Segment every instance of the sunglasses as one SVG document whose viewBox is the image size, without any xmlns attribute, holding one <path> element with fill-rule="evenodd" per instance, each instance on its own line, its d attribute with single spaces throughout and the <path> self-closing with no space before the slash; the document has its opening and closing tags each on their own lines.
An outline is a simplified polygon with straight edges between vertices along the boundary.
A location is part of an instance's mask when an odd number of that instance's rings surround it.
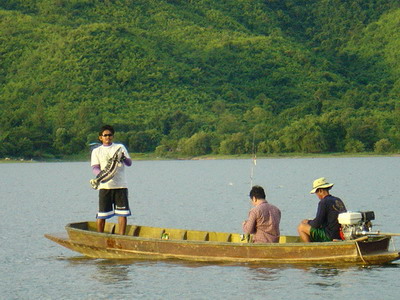
<svg viewBox="0 0 400 300">
<path fill-rule="evenodd" d="M 101 136 L 106 137 L 111 137 L 114 135 L 112 134 L 104 134 Z"/>
</svg>

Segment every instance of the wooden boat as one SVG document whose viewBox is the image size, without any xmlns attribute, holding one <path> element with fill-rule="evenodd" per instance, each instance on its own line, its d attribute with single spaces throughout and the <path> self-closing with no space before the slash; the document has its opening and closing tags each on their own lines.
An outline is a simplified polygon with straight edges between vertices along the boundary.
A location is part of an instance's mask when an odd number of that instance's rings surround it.
<svg viewBox="0 0 400 300">
<path fill-rule="evenodd" d="M 154 227 L 132 225 L 128 225 L 125 236 L 113 233 L 118 231 L 118 224 L 106 223 L 105 232 L 101 233 L 96 232 L 96 222 L 91 222 L 70 223 L 66 227 L 67 235 L 58 235 L 46 234 L 45 237 L 70 249 L 89 257 L 108 259 L 179 259 L 196 261 L 219 262 L 228 262 L 302 264 L 384 264 L 400 259 L 400 253 L 396 251 L 389 251 L 391 236 L 384 236 L 364 237 L 354 240 L 317 243 L 302 243 L 297 236 L 281 236 L 279 243 L 271 244 L 257 244 L 249 242 L 249 237 L 236 233 L 214 232 Z"/>
</svg>

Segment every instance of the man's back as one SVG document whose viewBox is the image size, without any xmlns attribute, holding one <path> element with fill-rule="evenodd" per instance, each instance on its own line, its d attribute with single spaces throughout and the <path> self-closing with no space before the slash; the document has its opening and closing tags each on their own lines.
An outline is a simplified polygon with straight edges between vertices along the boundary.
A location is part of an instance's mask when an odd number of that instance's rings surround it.
<svg viewBox="0 0 400 300">
<path fill-rule="evenodd" d="M 281 213 L 279 209 L 275 206 L 267 202 L 265 202 L 257 206 L 252 209 L 249 214 L 249 220 L 254 218 L 255 222 L 255 230 L 253 240 L 256 243 L 274 243 L 279 241 L 280 232 L 279 225 L 281 217 Z"/>
<path fill-rule="evenodd" d="M 319 202 L 318 207 L 317 215 L 315 219 L 310 221 L 309 223 L 312 227 L 317 228 L 324 228 L 326 232 L 331 239 L 340 239 L 339 231 L 340 225 L 337 219 L 339 213 L 346 211 L 346 208 L 342 200 L 329 194 L 325 197 Z"/>
</svg>

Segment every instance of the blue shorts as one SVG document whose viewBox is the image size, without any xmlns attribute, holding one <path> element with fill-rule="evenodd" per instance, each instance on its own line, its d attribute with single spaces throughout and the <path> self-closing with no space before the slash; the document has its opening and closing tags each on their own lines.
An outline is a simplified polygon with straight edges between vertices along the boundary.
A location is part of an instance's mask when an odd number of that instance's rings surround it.
<svg viewBox="0 0 400 300">
<path fill-rule="evenodd" d="M 110 218 L 114 216 L 122 216 L 126 217 L 132 215 L 129 207 L 128 198 L 128 188 L 123 188 L 121 189 L 99 189 L 99 210 L 96 216 L 97 219 L 106 219 Z"/>
</svg>

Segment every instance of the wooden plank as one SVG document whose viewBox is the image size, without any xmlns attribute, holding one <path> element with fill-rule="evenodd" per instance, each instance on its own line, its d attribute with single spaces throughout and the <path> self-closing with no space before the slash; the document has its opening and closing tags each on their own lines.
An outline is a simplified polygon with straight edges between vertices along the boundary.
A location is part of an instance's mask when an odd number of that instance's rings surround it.
<svg viewBox="0 0 400 300">
<path fill-rule="evenodd" d="M 111 223 L 106 222 L 104 230 L 105 234 L 106 233 L 114 234 L 115 233 L 115 229 L 116 225 L 117 224 Z"/>
<path fill-rule="evenodd" d="M 134 236 L 136 229 L 139 226 L 132 225 L 128 225 L 126 231 L 125 235 L 132 236 Z"/>
<path fill-rule="evenodd" d="M 136 236 L 144 238 L 151 238 L 160 239 L 164 231 L 163 229 L 156 227 L 138 226 L 136 229 L 134 236 Z"/>
<path fill-rule="evenodd" d="M 163 239 L 174 240 L 183 240 L 183 238 L 186 234 L 186 230 L 178 229 L 165 228 L 163 233 L 164 237 Z"/>
<path fill-rule="evenodd" d="M 218 232 L 209 232 L 209 241 L 218 242 L 229 242 L 230 240 L 231 235 L 230 233 Z"/>
<path fill-rule="evenodd" d="M 279 243 L 297 243 L 301 242 L 300 237 L 296 236 L 280 236 Z"/>
<path fill-rule="evenodd" d="M 205 241 L 207 240 L 208 232 L 200 231 L 188 230 L 186 236 L 187 236 L 187 240 L 192 241 Z"/>
</svg>

